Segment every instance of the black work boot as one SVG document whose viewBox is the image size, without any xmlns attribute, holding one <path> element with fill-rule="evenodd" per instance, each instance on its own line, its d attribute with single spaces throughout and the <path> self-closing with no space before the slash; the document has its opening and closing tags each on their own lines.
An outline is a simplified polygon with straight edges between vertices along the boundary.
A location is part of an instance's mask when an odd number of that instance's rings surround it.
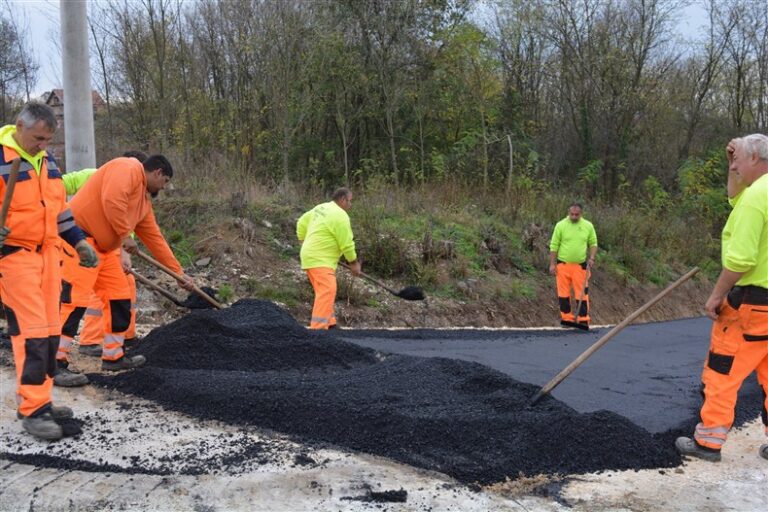
<svg viewBox="0 0 768 512">
<path fill-rule="evenodd" d="M 763 444 L 759 449 L 759 455 L 763 458 L 768 460 L 768 444 Z"/>
<path fill-rule="evenodd" d="M 719 462 L 721 459 L 721 455 L 720 450 L 716 450 L 699 445 L 694 439 L 686 437 L 678 437 L 675 443 L 676 450 L 682 455 L 699 458 L 711 462 Z"/>
<path fill-rule="evenodd" d="M 64 406 L 55 406 L 51 405 L 49 411 L 54 420 L 61 420 L 66 419 L 73 418 L 73 412 L 71 408 Z M 23 419 L 26 417 L 21 412 L 17 410 L 17 419 Z"/>
<path fill-rule="evenodd" d="M 57 440 L 63 438 L 63 429 L 54 419 L 50 412 L 44 412 L 27 417 L 23 419 L 22 424 L 23 429 L 32 435 L 38 438 L 48 440 Z"/>
<path fill-rule="evenodd" d="M 109 371 L 118 371 L 140 367 L 146 362 L 146 358 L 142 355 L 130 356 L 124 356 L 115 361 L 102 360 L 102 370 Z"/>
<path fill-rule="evenodd" d="M 95 357 L 102 357 L 102 348 L 100 344 L 96 344 L 82 345 L 82 344 L 78 346 L 78 352 L 83 355 Z"/>
<path fill-rule="evenodd" d="M 55 386 L 64 387 L 78 387 L 86 385 L 89 383 L 88 377 L 73 368 L 69 368 L 69 362 L 57 361 L 57 368 L 53 378 Z"/>
</svg>

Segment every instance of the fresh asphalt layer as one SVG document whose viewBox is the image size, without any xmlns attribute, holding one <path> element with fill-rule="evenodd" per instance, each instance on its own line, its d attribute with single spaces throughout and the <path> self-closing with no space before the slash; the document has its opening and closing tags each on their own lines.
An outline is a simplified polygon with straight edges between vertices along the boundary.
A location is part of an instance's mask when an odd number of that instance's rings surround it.
<svg viewBox="0 0 768 512">
<path fill-rule="evenodd" d="M 595 353 L 552 391 L 554 397 L 582 413 L 609 410 L 627 418 L 652 433 L 667 432 L 688 424 L 696 418 L 701 404 L 700 379 L 704 359 L 708 351 L 711 320 L 704 317 L 667 322 L 642 324 L 627 327 Z M 550 330 L 432 330 L 426 329 L 404 330 L 342 330 L 336 335 L 347 341 L 383 352 L 426 357 L 441 357 L 476 362 L 507 374 L 518 381 L 543 386 L 609 330 L 601 328 L 587 332 L 574 329 Z M 762 408 L 761 391 L 753 374 L 745 383 L 739 395 L 738 417 L 741 421 L 758 417 Z"/>
</svg>

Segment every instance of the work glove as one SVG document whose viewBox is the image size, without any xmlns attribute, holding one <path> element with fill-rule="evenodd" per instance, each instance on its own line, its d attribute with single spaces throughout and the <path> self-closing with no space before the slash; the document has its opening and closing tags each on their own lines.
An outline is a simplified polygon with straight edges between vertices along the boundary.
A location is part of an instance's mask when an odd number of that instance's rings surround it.
<svg viewBox="0 0 768 512">
<path fill-rule="evenodd" d="M 86 240 L 82 240 L 74 246 L 77 252 L 80 259 L 80 265 L 87 268 L 94 268 L 98 265 L 99 261 L 98 257 L 95 251 L 91 246 Z"/>
<path fill-rule="evenodd" d="M 6 226 L 3 226 L 0 230 L 0 248 L 2 248 L 7 237 L 10 233 L 10 228 Z"/>
</svg>

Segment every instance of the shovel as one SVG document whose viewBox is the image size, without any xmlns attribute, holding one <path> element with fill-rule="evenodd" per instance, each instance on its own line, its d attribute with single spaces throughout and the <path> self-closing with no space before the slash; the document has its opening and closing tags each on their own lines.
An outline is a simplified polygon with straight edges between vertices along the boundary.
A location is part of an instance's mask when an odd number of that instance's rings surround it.
<svg viewBox="0 0 768 512">
<path fill-rule="evenodd" d="M 149 263 L 171 276 L 180 281 L 181 281 L 183 277 L 142 251 L 137 251 L 137 255 Z M 224 306 L 211 297 L 197 286 L 193 284 L 193 291 L 199 295 L 209 303 L 218 309 L 222 309 Z"/>
<path fill-rule="evenodd" d="M 14 191 L 15 186 L 18 176 L 20 165 L 20 158 L 17 158 L 12 161 L 3 201 L 2 209 L 0 212 L 0 228 L 4 227 L 10 205 Z"/>
<path fill-rule="evenodd" d="M 141 274 L 132 269 L 129 272 L 143 285 L 156 292 L 168 299 L 178 306 L 183 307 L 182 300 L 171 292 L 160 286 Z"/>
<path fill-rule="evenodd" d="M 530 401 L 529 405 L 533 406 L 545 395 L 549 393 L 583 363 L 595 352 L 605 344 L 612 338 L 646 311 L 672 291 L 691 278 L 701 269 L 695 267 L 688 272 L 638 309 L 612 329 L 586 350 L 564 369 L 538 391 L 536 395 Z"/>
<path fill-rule="evenodd" d="M 396 291 L 390 288 L 382 282 L 366 274 L 361 272 L 359 276 L 382 288 L 392 294 L 403 299 L 411 301 L 417 301 L 424 300 L 426 297 L 422 289 L 414 286 L 409 286 L 399 291 Z M 350 267 L 345 262 L 339 262 L 340 265 L 351 271 Z"/>
</svg>

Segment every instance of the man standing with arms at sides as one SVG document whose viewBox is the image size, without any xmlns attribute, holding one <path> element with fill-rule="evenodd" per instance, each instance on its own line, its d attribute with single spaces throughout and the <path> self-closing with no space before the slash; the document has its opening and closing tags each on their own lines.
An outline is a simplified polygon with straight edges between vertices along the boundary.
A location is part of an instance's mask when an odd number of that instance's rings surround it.
<svg viewBox="0 0 768 512">
<path fill-rule="evenodd" d="M 589 314 L 589 300 L 587 283 L 588 275 L 594 265 L 596 252 L 598 248 L 596 234 L 593 224 L 582 217 L 582 205 L 578 203 L 572 203 L 569 208 L 567 217 L 558 222 L 555 226 L 550 244 L 550 264 L 549 271 L 551 275 L 556 276 L 557 291 L 561 318 L 561 325 L 570 326 L 578 325 L 588 328 L 590 319 Z M 581 309 L 575 315 L 572 311 L 571 302 L 571 287 L 573 289 L 576 302 L 581 301 Z"/>
<path fill-rule="evenodd" d="M 0 226 L 0 286 L 13 349 L 17 378 L 18 415 L 25 430 L 36 437 L 49 440 L 61 439 L 63 432 L 56 420 L 72 417 L 72 410 L 67 407 L 57 407 L 52 404 L 53 377 L 56 367 L 55 353 L 61 328 L 59 316 L 59 298 L 61 287 L 59 249 L 63 240 L 77 252 L 72 257 L 76 265 L 94 267 L 98 264 L 96 254 L 86 241 L 84 233 L 75 223 L 72 213 L 66 205 L 65 190 L 55 161 L 44 150 L 54 135 L 58 123 L 50 107 L 34 102 L 24 106 L 14 125 L 8 125 L 0 129 L 0 143 L 2 147 L 2 161 L 0 165 L 0 202 L 4 201 L 5 192 L 14 159 L 20 159 L 18 177 L 4 226 Z"/>
<path fill-rule="evenodd" d="M 361 265 L 357 258 L 350 220 L 347 212 L 352 206 L 352 192 L 345 186 L 334 191 L 330 202 L 320 204 L 300 217 L 297 223 L 297 236 L 302 245 L 300 254 L 302 269 L 306 271 L 315 293 L 315 297 L 310 325 L 310 329 L 327 329 L 336 327 L 334 308 L 337 286 L 335 273 L 340 256 L 344 255 L 353 274 L 360 275 Z"/>
<path fill-rule="evenodd" d="M 744 380 L 755 370 L 763 392 L 764 403 L 761 416 L 768 436 L 768 137 L 759 133 L 730 141 L 727 147 L 729 164 L 728 191 L 729 200 L 733 207 L 722 233 L 722 271 L 705 305 L 706 314 L 714 320 L 709 352 L 702 374 L 704 400 L 693 438 L 679 437 L 675 445 L 679 453 L 715 462 L 721 460 L 721 451 L 733 422 L 738 391 Z M 763 444 L 757 453 L 768 460 L 768 444 Z"/>
<path fill-rule="evenodd" d="M 68 353 L 85 310 L 94 291 L 102 299 L 103 323 L 105 332 L 102 356 L 102 370 L 117 371 L 141 366 L 146 360 L 143 356 L 126 357 L 123 348 L 124 334 L 129 327 L 131 315 L 131 293 L 121 260 L 121 250 L 135 252 L 139 249 L 130 235 L 133 231 L 145 244 L 156 259 L 183 277 L 179 284 L 188 290 L 194 287 L 192 279 L 186 276 L 163 236 L 156 222 L 150 198 L 156 196 L 167 184 L 173 175 L 173 170 L 169 161 L 163 155 L 152 155 L 142 163 L 134 158 L 118 158 L 108 162 L 93 175 L 71 201 L 70 206 L 75 219 L 88 235 L 87 242 L 95 248 L 101 261 L 95 269 L 84 270 L 75 265 L 72 255 L 64 251 L 61 305 L 62 332 L 56 356 L 60 368 L 56 378 L 61 386 L 77 386 L 89 383 L 85 376 L 68 370 Z"/>
</svg>

